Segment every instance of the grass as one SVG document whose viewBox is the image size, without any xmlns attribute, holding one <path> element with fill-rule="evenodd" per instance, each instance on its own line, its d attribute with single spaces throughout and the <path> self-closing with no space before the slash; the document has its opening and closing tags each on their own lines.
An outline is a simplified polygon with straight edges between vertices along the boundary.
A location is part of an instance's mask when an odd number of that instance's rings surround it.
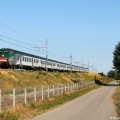
<svg viewBox="0 0 120 120">
<path fill-rule="evenodd" d="M 114 99 L 114 100 L 116 107 L 116 111 L 119 118 L 120 116 L 120 86 L 117 86 L 116 91 L 113 97 Z"/>
<path fill-rule="evenodd" d="M 0 70 L 0 88 L 2 89 L 6 88 L 7 89 L 17 88 L 30 87 L 38 86 L 38 87 L 42 85 L 55 84 L 64 84 L 71 83 L 76 80 L 81 81 L 86 81 L 93 80 L 94 78 L 94 76 L 96 76 L 98 80 L 100 77 L 101 76 L 97 74 L 81 73 L 71 73 L 73 74 L 69 73 L 52 72 L 46 72 L 48 73 L 41 71 L 24 71 L 8 70 Z"/>
<path fill-rule="evenodd" d="M 25 104 L 16 108 L 16 110 L 11 112 L 11 110 L 6 111 L 1 113 L 0 116 L 0 120 L 7 120 L 9 117 L 9 120 L 21 120 L 31 118 L 44 112 L 59 106 L 78 97 L 84 94 L 85 94 L 90 91 L 99 87 L 98 85 L 88 85 L 88 86 L 81 88 L 73 92 L 57 96 L 53 98 L 46 99 L 42 101 L 27 103 L 29 104 Z"/>
<path fill-rule="evenodd" d="M 13 112 L 8 111 L 3 113 L 0 115 L 0 120 L 18 120 L 18 115 L 17 115 Z"/>
</svg>

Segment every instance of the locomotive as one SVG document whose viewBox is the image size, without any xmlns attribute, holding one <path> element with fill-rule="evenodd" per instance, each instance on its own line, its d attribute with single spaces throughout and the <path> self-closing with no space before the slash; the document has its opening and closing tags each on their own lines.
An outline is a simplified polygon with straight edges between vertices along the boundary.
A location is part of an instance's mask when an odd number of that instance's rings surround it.
<svg viewBox="0 0 120 120">
<path fill-rule="evenodd" d="M 4 57 L 4 56 L 3 54 L 0 58 L 0 68 L 9 68 L 10 66 L 10 64 L 8 58 Z"/>
</svg>

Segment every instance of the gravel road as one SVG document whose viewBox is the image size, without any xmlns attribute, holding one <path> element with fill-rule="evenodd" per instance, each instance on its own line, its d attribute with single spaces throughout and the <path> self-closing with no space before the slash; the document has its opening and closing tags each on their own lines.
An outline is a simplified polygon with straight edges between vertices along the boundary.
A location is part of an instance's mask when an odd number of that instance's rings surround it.
<svg viewBox="0 0 120 120">
<path fill-rule="evenodd" d="M 42 114 L 42 115 L 37 116 L 31 120 L 112 120 L 112 117 L 116 117 L 115 107 L 113 101 L 112 97 L 116 87 L 117 83 L 114 81 L 108 86 L 104 86 L 95 90 L 92 91 L 80 97 L 65 104 L 59 107 Z"/>
</svg>

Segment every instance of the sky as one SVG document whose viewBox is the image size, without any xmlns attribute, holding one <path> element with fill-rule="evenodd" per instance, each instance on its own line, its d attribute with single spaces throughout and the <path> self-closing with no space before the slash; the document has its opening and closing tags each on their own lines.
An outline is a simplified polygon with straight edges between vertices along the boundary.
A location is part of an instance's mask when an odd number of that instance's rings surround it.
<svg viewBox="0 0 120 120">
<path fill-rule="evenodd" d="M 89 66 L 91 72 L 104 72 L 105 74 L 112 69 L 113 65 L 112 63 L 113 59 L 113 53 L 115 46 L 120 40 L 120 0 L 18 0 L 0 0 L 0 48 L 11 48 L 25 52 L 45 57 L 46 51 L 45 47 L 46 45 L 46 41 L 47 39 L 48 53 L 48 58 L 61 61 L 63 62 L 70 63 L 70 57 L 72 54 L 72 64 L 78 65 Z"/>
</svg>

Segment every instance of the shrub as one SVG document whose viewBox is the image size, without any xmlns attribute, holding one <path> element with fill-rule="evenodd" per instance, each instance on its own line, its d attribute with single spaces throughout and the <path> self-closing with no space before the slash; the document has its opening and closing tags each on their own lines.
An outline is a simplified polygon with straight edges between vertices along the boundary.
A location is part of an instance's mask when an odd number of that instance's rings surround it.
<svg viewBox="0 0 120 120">
<path fill-rule="evenodd" d="M 14 114 L 16 113 L 10 112 L 4 112 L 0 114 L 0 120 L 18 120 L 18 115 Z"/>
</svg>

